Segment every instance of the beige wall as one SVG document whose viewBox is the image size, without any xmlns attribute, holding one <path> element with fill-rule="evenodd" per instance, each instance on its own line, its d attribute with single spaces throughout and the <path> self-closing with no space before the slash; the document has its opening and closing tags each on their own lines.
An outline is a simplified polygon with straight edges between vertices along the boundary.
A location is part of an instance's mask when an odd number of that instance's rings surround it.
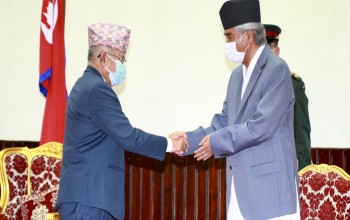
<svg viewBox="0 0 350 220">
<path fill-rule="evenodd" d="M 125 82 L 115 89 L 120 98 L 124 111 L 133 125 L 149 132 L 166 135 L 175 130 L 191 130 L 200 125 L 206 126 L 210 123 L 212 115 L 221 111 L 230 74 L 235 65 L 227 61 L 223 48 L 224 42 L 223 31 L 218 13 L 223 1 L 203 0 L 146 0 L 103 0 L 99 1 L 85 0 L 67 0 L 66 13 L 66 51 L 67 57 L 66 76 L 68 93 L 86 66 L 87 45 L 87 24 L 99 22 L 110 22 L 122 24 L 132 29 L 129 49 L 127 55 L 127 77 Z M 276 23 L 283 29 L 280 38 L 281 56 L 288 62 L 291 70 L 303 77 L 310 103 L 310 112 L 312 127 L 312 147 L 350 147 L 350 93 L 348 85 L 350 81 L 350 65 L 349 58 L 350 44 L 347 38 L 350 34 L 348 26 L 350 2 L 346 0 L 310 0 L 306 1 L 298 0 L 283 1 L 277 0 L 260 0 L 263 23 Z M 39 27 L 41 14 L 42 0 L 16 0 L 10 1 L 0 0 L 1 61 L 0 102 L 0 140 L 39 140 L 45 100 L 38 90 Z"/>
</svg>

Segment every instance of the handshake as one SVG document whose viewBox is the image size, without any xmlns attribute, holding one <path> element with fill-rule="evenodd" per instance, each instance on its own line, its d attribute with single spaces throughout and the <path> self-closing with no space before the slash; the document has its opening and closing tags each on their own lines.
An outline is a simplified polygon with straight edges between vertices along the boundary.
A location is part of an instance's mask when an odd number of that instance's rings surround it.
<svg viewBox="0 0 350 220">
<path fill-rule="evenodd" d="M 179 156 L 182 156 L 186 151 L 187 153 L 188 147 L 189 147 L 187 134 L 184 132 L 176 131 L 178 132 L 174 132 L 168 137 L 172 140 L 173 146 L 172 154 L 173 153 L 174 153 Z M 211 148 L 210 141 L 210 134 L 207 134 L 199 143 L 198 149 L 194 151 L 194 158 L 197 158 L 197 161 L 202 160 L 206 160 L 211 157 L 213 153 Z"/>
</svg>

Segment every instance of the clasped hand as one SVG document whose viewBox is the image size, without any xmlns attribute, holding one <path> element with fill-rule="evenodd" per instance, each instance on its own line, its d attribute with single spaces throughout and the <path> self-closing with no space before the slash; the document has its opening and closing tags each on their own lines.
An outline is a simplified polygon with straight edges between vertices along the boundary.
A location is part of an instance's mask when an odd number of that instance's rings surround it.
<svg viewBox="0 0 350 220">
<path fill-rule="evenodd" d="M 194 152 L 194 158 L 198 159 L 197 160 L 197 161 L 204 160 L 204 161 L 211 157 L 213 154 L 210 143 L 210 134 L 208 134 L 200 141 L 199 146 L 201 147 L 195 151 Z M 185 132 L 181 132 L 177 131 L 179 132 L 173 132 L 170 136 L 173 142 L 181 140 L 182 140 L 184 144 L 185 141 L 186 148 L 185 149 L 181 148 L 181 150 L 175 150 L 175 144 L 174 146 L 173 153 L 177 154 L 178 155 L 183 155 L 183 153 L 187 151 L 188 146 L 188 142 L 186 133 Z"/>
<path fill-rule="evenodd" d="M 171 136 L 173 135 L 168 136 L 171 138 L 173 144 L 173 148 L 172 153 L 174 153 L 178 155 L 182 155 L 183 153 L 183 152 L 187 151 L 188 147 L 188 143 L 187 138 L 179 136 L 180 137 L 174 138 Z"/>
</svg>

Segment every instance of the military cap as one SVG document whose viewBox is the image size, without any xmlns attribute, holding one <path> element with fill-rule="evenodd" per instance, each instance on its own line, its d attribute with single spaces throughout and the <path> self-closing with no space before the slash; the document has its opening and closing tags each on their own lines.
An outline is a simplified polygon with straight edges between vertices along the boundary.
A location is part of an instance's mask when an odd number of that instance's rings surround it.
<svg viewBox="0 0 350 220">
<path fill-rule="evenodd" d="M 270 24 L 264 24 L 265 32 L 266 33 L 266 37 L 268 44 L 273 43 L 271 42 L 276 42 L 276 44 L 279 40 L 279 36 L 281 33 L 281 28 L 276 25 Z"/>
</svg>

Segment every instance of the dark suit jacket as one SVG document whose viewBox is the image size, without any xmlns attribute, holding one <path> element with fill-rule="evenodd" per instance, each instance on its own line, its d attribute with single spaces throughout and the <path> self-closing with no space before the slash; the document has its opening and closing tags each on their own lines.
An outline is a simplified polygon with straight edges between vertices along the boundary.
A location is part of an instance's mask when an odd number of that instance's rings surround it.
<svg viewBox="0 0 350 220">
<path fill-rule="evenodd" d="M 87 67 L 83 75 L 75 84 L 69 96 L 66 114 L 66 123 L 65 136 L 63 148 L 63 159 L 57 204 L 72 202 L 76 202 L 88 206 L 99 208 L 107 211 L 118 219 L 124 219 L 125 212 L 124 187 L 125 166 L 124 157 L 124 150 L 136 153 L 159 160 L 163 160 L 165 156 L 167 144 L 166 138 L 148 133 L 133 127 L 123 112 L 117 96 L 113 90 L 104 81 L 102 77 L 97 70 L 91 67 Z"/>
</svg>

